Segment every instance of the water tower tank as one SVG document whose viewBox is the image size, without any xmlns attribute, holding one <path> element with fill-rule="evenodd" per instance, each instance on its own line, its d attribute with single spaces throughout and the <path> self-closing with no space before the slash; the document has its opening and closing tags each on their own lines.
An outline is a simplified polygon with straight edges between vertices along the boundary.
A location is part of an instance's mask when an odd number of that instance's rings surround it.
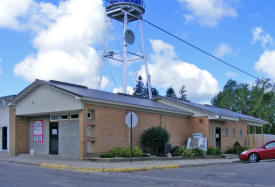
<svg viewBox="0 0 275 187">
<path fill-rule="evenodd" d="M 134 21 L 141 17 L 144 14 L 145 10 L 145 5 L 143 1 L 144 0 L 109 0 L 109 2 L 106 8 L 107 16 L 108 16 L 119 21 L 122 21 L 123 23 L 124 15 L 124 11 L 126 11 L 129 13 L 128 16 L 128 22 Z"/>
</svg>

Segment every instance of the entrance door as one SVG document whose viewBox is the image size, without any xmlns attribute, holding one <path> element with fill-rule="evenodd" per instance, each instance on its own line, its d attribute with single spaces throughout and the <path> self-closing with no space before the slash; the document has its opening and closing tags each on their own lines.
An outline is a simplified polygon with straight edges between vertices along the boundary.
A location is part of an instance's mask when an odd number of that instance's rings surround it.
<svg viewBox="0 0 275 187">
<path fill-rule="evenodd" d="M 216 148 L 222 149 L 221 148 L 221 128 L 216 128 Z"/>
<path fill-rule="evenodd" d="M 49 131 L 50 129 L 49 135 L 50 139 L 49 146 L 50 144 L 49 150 L 50 154 L 58 154 L 58 123 L 50 123 L 50 126 Z"/>
<path fill-rule="evenodd" d="M 2 150 L 7 150 L 7 140 L 8 142 L 7 135 L 7 127 L 2 127 Z"/>
</svg>

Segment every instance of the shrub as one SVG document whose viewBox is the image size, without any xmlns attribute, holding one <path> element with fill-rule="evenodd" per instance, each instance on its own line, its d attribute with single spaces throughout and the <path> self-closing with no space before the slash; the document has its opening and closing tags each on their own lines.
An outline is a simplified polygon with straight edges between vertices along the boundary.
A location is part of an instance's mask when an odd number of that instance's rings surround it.
<svg viewBox="0 0 275 187">
<path fill-rule="evenodd" d="M 247 147 L 248 146 L 241 146 L 239 142 L 237 142 L 239 141 L 235 142 L 233 148 L 230 149 L 225 152 L 227 154 L 239 154 L 244 151 L 251 148 Z"/>
<path fill-rule="evenodd" d="M 178 146 L 175 146 L 172 150 L 171 152 L 172 156 L 181 156 L 182 154 L 182 148 Z"/>
<path fill-rule="evenodd" d="M 182 148 L 180 149 L 182 152 L 181 156 L 188 158 L 199 157 L 205 156 L 203 154 L 203 151 L 197 148 L 195 149 L 189 149 L 189 150 L 185 148 Z"/>
<path fill-rule="evenodd" d="M 141 136 L 141 143 L 144 149 L 149 151 L 149 152 L 153 154 L 158 154 L 156 155 L 163 153 L 165 144 L 166 143 L 169 141 L 169 134 L 167 130 L 160 126 L 156 126 L 158 127 L 152 127 L 144 131 L 142 135 Z"/>
<path fill-rule="evenodd" d="M 217 155 L 221 155 L 221 150 L 217 148 L 208 148 L 206 154 L 209 155 L 215 155 L 213 156 Z"/>
<path fill-rule="evenodd" d="M 141 149 L 137 147 L 133 147 L 132 153 L 133 151 L 133 157 L 142 157 L 143 153 Z"/>
<path fill-rule="evenodd" d="M 192 149 L 192 153 L 193 152 L 195 156 L 199 157 L 204 156 L 203 151 L 201 149 L 195 148 L 197 149 Z"/>
<path fill-rule="evenodd" d="M 230 149 L 226 151 L 225 150 L 225 154 L 237 154 L 233 148 Z"/>
<path fill-rule="evenodd" d="M 187 158 L 191 158 L 195 157 L 195 156 L 194 152 L 190 149 L 191 150 L 183 149 L 182 151 L 182 155 L 180 155 Z"/>
<path fill-rule="evenodd" d="M 109 152 L 105 154 L 101 154 L 100 157 L 102 158 L 106 158 L 123 157 L 130 157 L 130 149 L 129 147 L 125 148 L 127 147 L 116 147 L 112 148 Z M 136 157 L 141 157 L 143 153 L 142 153 L 141 149 L 140 149 L 137 147 L 133 147 L 133 155 L 131 156 Z"/>
</svg>

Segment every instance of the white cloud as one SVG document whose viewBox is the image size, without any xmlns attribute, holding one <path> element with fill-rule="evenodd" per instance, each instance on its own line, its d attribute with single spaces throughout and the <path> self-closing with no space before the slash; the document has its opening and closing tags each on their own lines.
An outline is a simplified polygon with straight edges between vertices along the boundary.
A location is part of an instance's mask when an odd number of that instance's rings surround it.
<svg viewBox="0 0 275 187">
<path fill-rule="evenodd" d="M 30 7 L 30 6 L 33 2 L 33 0 L 1 0 L 0 5 L 0 27 L 4 27 L 16 29 L 20 29 L 19 17 L 22 16 L 26 15 Z"/>
<path fill-rule="evenodd" d="M 255 44 L 256 42 L 260 42 L 263 48 L 266 48 L 269 44 L 269 46 L 273 46 L 274 44 L 273 38 L 268 34 L 263 31 L 262 27 L 256 27 L 252 29 L 253 39 L 252 43 Z"/>
<path fill-rule="evenodd" d="M 233 49 L 229 44 L 225 43 L 222 43 L 215 49 L 213 54 L 218 57 L 222 57 L 228 55 L 228 54 L 232 54 L 233 53 Z"/>
<path fill-rule="evenodd" d="M 39 12 L 35 12 L 30 19 L 30 22 L 44 21 L 43 26 L 36 29 L 37 33 L 33 40 L 33 45 L 38 50 L 37 54 L 33 54 L 26 57 L 23 61 L 16 65 L 14 71 L 17 76 L 22 76 L 27 80 L 32 81 L 37 78 L 46 80 L 53 79 L 87 85 L 90 87 L 95 87 L 98 79 L 97 73 L 101 59 L 94 47 L 97 44 L 101 41 L 104 31 L 104 13 L 105 11 L 102 0 L 69 0 L 67 1 L 60 1 L 59 5 L 56 5 L 48 3 L 41 3 L 35 6 L 40 7 Z M 107 85 L 108 81 L 107 77 L 103 77 L 103 88 Z"/>
<path fill-rule="evenodd" d="M 258 62 L 256 62 L 255 67 L 256 70 L 262 72 L 266 73 L 268 76 L 275 80 L 275 50 L 269 51 L 270 50 L 266 50 L 261 56 Z"/>
<path fill-rule="evenodd" d="M 128 86 L 127 89 L 127 94 L 128 94 L 132 95 L 134 92 L 134 91 L 133 87 Z M 122 93 L 122 88 L 115 88 L 113 91 L 113 93 Z"/>
<path fill-rule="evenodd" d="M 204 25 L 212 27 L 216 26 L 221 19 L 225 17 L 234 17 L 238 16 L 236 11 L 229 2 L 231 2 L 227 0 L 178 0 L 178 3 L 179 2 L 190 11 L 190 14 L 185 14 L 184 17 L 185 17 L 187 21 L 191 21 L 197 19 L 201 25 Z"/>
<path fill-rule="evenodd" d="M 219 90 L 217 81 L 208 71 L 200 69 L 196 66 L 192 64 L 185 62 L 179 60 L 175 52 L 174 47 L 160 40 L 150 40 L 154 52 L 151 56 L 151 64 L 149 64 L 149 70 L 152 77 L 152 83 L 153 87 L 162 88 L 166 89 L 171 86 L 178 90 L 184 84 L 186 88 L 187 92 L 188 99 L 198 102 L 208 100 L 214 96 Z M 145 77 L 145 70 L 144 65 L 138 73 Z"/>
</svg>

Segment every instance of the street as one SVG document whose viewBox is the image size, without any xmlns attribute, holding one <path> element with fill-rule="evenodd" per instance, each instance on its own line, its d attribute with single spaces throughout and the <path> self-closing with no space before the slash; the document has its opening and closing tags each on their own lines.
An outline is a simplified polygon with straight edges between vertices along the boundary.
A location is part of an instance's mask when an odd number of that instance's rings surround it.
<svg viewBox="0 0 275 187">
<path fill-rule="evenodd" d="M 275 179 L 274 175 L 275 171 L 275 160 L 271 161 L 264 161 L 254 164 L 244 163 L 226 164 L 195 167 L 189 167 L 177 169 L 144 171 L 140 172 L 124 173 L 90 173 L 66 171 L 43 168 L 32 166 L 0 162 L 0 187 L 17 186 L 23 187 L 36 186 L 42 187 L 43 186 L 110 186 L 114 187 L 129 186 L 186 186 L 263 186 L 275 186 Z"/>
</svg>

